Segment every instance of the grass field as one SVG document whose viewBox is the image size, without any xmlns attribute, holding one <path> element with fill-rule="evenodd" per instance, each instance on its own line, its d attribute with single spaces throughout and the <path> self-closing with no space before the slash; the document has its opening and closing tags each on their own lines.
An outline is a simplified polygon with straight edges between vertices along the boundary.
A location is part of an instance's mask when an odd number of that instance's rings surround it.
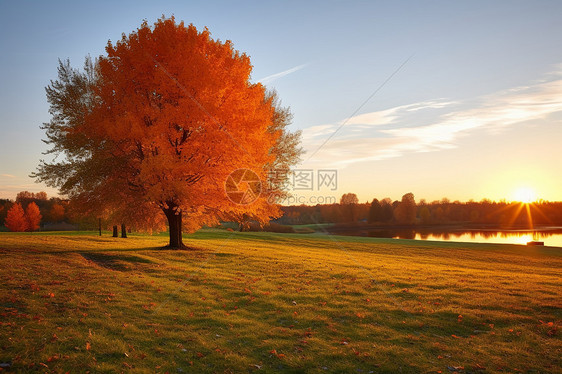
<svg viewBox="0 0 562 374">
<path fill-rule="evenodd" d="M 247 233 L 208 230 L 187 237 L 185 241 L 194 251 L 172 251 L 158 249 L 168 242 L 165 236 L 135 236 L 125 239 L 89 234 L 0 233 L 0 366 L 9 371 L 72 372 L 235 372 L 347 372 L 351 373 L 562 372 L 562 248 L 469 244 L 291 234 Z"/>
</svg>

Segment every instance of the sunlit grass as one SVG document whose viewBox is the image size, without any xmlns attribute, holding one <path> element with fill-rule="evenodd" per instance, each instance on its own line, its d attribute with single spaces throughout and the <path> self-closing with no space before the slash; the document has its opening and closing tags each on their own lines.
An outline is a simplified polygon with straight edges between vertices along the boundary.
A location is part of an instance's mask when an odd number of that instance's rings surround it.
<svg viewBox="0 0 562 374">
<path fill-rule="evenodd" d="M 166 236 L 133 236 L 127 239 L 90 235 L 0 233 L 1 318 L 0 335 L 0 362 L 9 362 L 15 370 L 119 372 L 132 369 L 136 372 L 359 372 L 450 372 L 450 368 L 490 372 L 560 372 L 562 347 L 560 334 L 562 253 L 559 248 L 492 245 L 289 234 L 243 233 L 207 230 L 187 237 L 185 242 L 197 251 L 164 251 Z"/>
</svg>

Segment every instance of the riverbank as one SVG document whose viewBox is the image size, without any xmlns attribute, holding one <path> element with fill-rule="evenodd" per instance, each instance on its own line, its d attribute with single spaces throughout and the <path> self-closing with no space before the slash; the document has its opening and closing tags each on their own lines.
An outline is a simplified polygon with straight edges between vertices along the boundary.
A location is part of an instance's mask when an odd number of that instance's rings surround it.
<svg viewBox="0 0 562 374">
<path fill-rule="evenodd" d="M 415 225 L 408 226 L 396 225 L 344 224 L 339 224 L 323 228 L 317 231 L 336 235 L 369 237 L 424 240 L 437 241 L 448 241 L 503 244 L 514 244 L 525 245 L 529 242 L 539 240 L 550 246 L 562 247 L 562 227 L 544 226 L 538 226 L 533 229 L 521 227 L 499 227 L 495 225 Z"/>
</svg>

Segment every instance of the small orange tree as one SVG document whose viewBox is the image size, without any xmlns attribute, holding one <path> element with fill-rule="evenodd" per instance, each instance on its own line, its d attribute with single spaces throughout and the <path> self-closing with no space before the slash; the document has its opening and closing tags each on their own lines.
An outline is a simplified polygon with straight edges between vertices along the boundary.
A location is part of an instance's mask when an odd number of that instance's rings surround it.
<svg viewBox="0 0 562 374">
<path fill-rule="evenodd" d="M 11 231 L 15 232 L 26 231 L 28 224 L 24 211 L 20 203 L 16 203 L 8 210 L 7 215 L 5 221 L 5 226 Z"/>
<path fill-rule="evenodd" d="M 267 195 L 277 187 L 269 187 L 252 204 L 233 204 L 225 193 L 225 182 L 230 173 L 241 168 L 252 170 L 262 181 L 266 181 L 269 168 L 287 169 L 297 161 L 300 154 L 299 134 L 286 131 L 291 115 L 278 106 L 275 94 L 267 93 L 264 86 L 250 82 L 251 65 L 249 57 L 234 50 L 231 41 L 222 42 L 212 39 L 207 29 L 200 32 L 192 25 L 177 24 L 174 19 L 161 18 L 151 27 L 145 22 L 135 31 L 114 44 L 109 42 L 105 54 L 96 63 L 87 58 L 83 74 L 71 68 L 68 62 L 59 64 L 59 79 L 46 88 L 53 118 L 43 126 L 53 153 L 66 155 L 65 161 L 41 162 L 34 176 L 52 186 L 59 187 L 82 211 L 97 212 L 113 219 L 126 219 L 139 223 L 163 213 L 168 223 L 170 235 L 169 248 L 183 248 L 182 229 L 193 230 L 222 218 L 251 217 L 262 222 L 280 214 L 278 207 L 267 202 Z"/>
<path fill-rule="evenodd" d="M 32 202 L 27 205 L 25 212 L 25 218 L 27 222 L 27 226 L 26 231 L 33 231 L 37 230 L 40 226 L 40 222 L 42 218 L 39 208 L 35 202 Z"/>
</svg>

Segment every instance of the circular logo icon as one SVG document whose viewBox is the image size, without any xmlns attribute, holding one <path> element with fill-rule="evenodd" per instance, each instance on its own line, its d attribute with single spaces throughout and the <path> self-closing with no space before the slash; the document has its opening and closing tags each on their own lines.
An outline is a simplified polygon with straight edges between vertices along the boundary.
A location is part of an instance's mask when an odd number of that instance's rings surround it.
<svg viewBox="0 0 562 374">
<path fill-rule="evenodd" d="M 262 188 L 261 182 L 257 174 L 251 170 L 247 169 L 237 169 L 228 176 L 225 183 L 225 191 L 229 199 L 234 203 L 244 205 L 250 204 L 259 198 Z"/>
</svg>

